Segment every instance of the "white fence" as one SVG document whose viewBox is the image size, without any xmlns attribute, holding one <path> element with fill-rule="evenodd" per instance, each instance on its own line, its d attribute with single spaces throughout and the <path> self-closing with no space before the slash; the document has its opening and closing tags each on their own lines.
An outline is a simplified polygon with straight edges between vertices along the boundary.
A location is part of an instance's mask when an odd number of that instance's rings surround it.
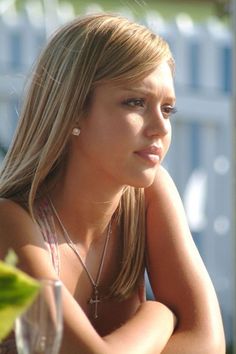
<svg viewBox="0 0 236 354">
<path fill-rule="evenodd" d="M 166 23 L 157 13 L 149 12 L 143 17 L 142 22 L 167 39 L 170 44 L 176 60 L 176 89 L 178 114 L 173 119 L 173 143 L 166 161 L 166 165 L 176 182 L 183 199 L 191 228 L 196 242 L 215 285 L 221 304 L 228 340 L 233 337 L 232 331 L 233 301 L 233 280 L 232 227 L 231 222 L 232 218 L 231 161 L 232 155 L 231 130 L 232 126 L 231 107 L 232 49 L 230 31 L 215 19 L 210 19 L 205 24 L 197 25 L 186 15 L 178 15 L 173 23 Z M 33 61 L 45 40 L 47 33 L 57 26 L 58 22 L 44 22 L 34 7 L 26 11 L 22 16 L 16 17 L 13 12 L 0 16 L 0 144 L 7 149 L 18 118 L 19 100 L 26 77 Z M 59 22 L 64 22 L 73 16 L 73 11 L 68 7 L 58 13 Z M 61 12 L 67 17 L 62 19 Z"/>
</svg>

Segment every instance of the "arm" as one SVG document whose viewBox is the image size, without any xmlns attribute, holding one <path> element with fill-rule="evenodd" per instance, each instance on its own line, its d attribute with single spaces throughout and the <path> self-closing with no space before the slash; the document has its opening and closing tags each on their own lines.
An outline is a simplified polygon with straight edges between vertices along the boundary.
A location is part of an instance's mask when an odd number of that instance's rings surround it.
<svg viewBox="0 0 236 354">
<path fill-rule="evenodd" d="M 86 316 L 75 301 L 73 307 L 68 305 L 74 301 L 71 297 L 67 299 L 65 306 L 68 308 L 64 312 L 64 319 L 67 323 L 64 333 L 64 340 L 61 353 L 65 353 L 76 354 L 80 353 L 87 354 L 118 354 L 122 353 L 129 354 L 157 354 L 161 353 L 173 331 L 174 325 L 174 317 L 171 311 L 161 304 L 150 301 L 143 303 L 133 317 L 121 327 L 107 336 L 102 338 L 94 330 Z"/>
<path fill-rule="evenodd" d="M 173 331 L 175 319 L 173 313 L 164 305 L 157 302 L 147 302 L 141 305 L 135 315 L 120 328 L 103 338 L 98 335 L 81 308 L 67 289 L 63 285 L 63 295 L 64 333 L 61 354 L 76 354 L 80 353 L 87 354 L 118 354 L 122 353 L 131 354 L 158 354 L 163 350 Z M 38 227 L 34 224 L 26 211 L 16 204 L 10 201 L 2 200 L 0 203 L 0 258 L 4 258 L 5 254 L 9 248 L 13 248 L 19 257 L 19 262 L 18 266 L 32 276 L 38 278 L 47 278 L 56 279 L 57 277 L 51 263 L 49 256 Z"/>
<path fill-rule="evenodd" d="M 156 299 L 165 304 L 174 311 L 178 319 L 178 327 L 172 336 L 162 353 L 165 354 L 221 354 L 225 353 L 225 344 L 223 328 L 219 306 L 213 286 L 197 250 L 193 241 L 187 224 L 183 207 L 177 191 L 173 182 L 167 172 L 160 166 L 154 184 L 146 190 L 147 210 L 147 248 L 148 268 L 151 285 Z"/>
</svg>

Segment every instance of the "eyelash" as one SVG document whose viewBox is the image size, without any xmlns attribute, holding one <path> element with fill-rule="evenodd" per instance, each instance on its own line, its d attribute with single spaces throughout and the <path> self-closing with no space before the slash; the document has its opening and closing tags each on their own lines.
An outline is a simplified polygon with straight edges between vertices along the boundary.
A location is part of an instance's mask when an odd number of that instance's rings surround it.
<svg viewBox="0 0 236 354">
<path fill-rule="evenodd" d="M 146 103 L 145 99 L 143 98 L 131 98 L 126 100 L 122 103 L 125 105 L 132 108 L 144 108 Z M 177 108 L 171 105 L 164 105 L 162 111 L 165 118 L 168 118 L 176 113 L 177 113 Z"/>
<path fill-rule="evenodd" d="M 167 118 L 175 114 L 176 112 L 177 114 L 177 108 L 173 106 L 169 105 L 165 105 L 167 106 L 164 106 L 164 111 L 167 110 L 167 112 L 163 112 L 164 117 L 166 114 L 167 116 Z"/>
<path fill-rule="evenodd" d="M 142 109 L 145 105 L 145 99 L 141 98 L 132 98 L 125 100 L 123 103 L 123 104 L 128 106 L 131 107 L 142 107 Z"/>
</svg>

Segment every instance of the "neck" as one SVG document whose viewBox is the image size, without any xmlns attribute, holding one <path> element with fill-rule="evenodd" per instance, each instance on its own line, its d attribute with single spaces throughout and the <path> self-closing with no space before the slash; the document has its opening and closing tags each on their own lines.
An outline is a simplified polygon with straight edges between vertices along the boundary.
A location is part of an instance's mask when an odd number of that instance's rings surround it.
<svg viewBox="0 0 236 354">
<path fill-rule="evenodd" d="M 78 242 L 83 242 L 88 243 L 104 234 L 112 217 L 118 206 L 124 189 L 124 187 L 113 175 L 106 172 L 89 159 L 84 157 L 82 153 L 78 158 L 76 149 L 74 147 L 57 178 L 57 182 L 53 190 L 50 191 L 50 196 L 57 211 L 72 239 L 76 242 L 76 238 L 79 238 Z"/>
<path fill-rule="evenodd" d="M 80 242 L 87 246 L 93 241 L 103 235 L 109 224 L 111 219 L 115 212 L 119 204 L 120 199 L 123 192 L 123 188 L 110 190 L 100 187 L 95 184 L 91 187 L 86 188 L 85 184 L 76 183 L 76 188 L 72 182 L 68 183 L 65 181 L 58 183 L 54 190 L 50 193 L 50 197 L 64 225 L 71 236 L 72 240 L 75 242 Z"/>
</svg>

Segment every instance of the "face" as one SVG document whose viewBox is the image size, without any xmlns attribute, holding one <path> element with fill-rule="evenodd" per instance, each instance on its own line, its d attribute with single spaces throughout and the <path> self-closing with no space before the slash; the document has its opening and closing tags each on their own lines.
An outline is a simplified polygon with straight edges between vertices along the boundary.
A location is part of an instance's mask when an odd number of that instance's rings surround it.
<svg viewBox="0 0 236 354">
<path fill-rule="evenodd" d="M 163 160 L 168 150 L 171 139 L 171 116 L 175 110 L 175 96 L 171 71 L 167 63 L 164 63 L 142 80 L 134 84 L 125 84 L 121 86 L 115 86 L 110 83 L 96 87 L 88 114 L 80 124 L 81 132 L 79 137 L 74 140 L 73 148 L 76 152 L 78 164 L 82 169 L 86 164 L 86 169 L 99 178 L 103 178 L 117 184 L 139 187 L 148 187 L 154 179 L 157 168 Z"/>
</svg>

